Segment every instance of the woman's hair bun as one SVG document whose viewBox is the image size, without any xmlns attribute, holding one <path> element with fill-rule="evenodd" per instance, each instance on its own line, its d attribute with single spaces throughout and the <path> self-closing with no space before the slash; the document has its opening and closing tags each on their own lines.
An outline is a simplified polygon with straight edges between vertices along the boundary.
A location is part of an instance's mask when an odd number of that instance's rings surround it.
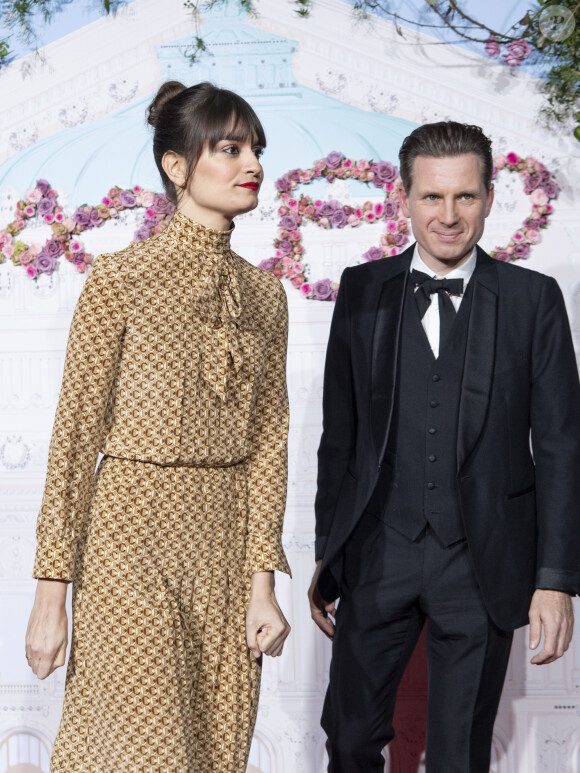
<svg viewBox="0 0 580 773">
<path fill-rule="evenodd" d="M 153 100 L 149 106 L 147 113 L 147 120 L 148 124 L 154 127 L 157 125 L 160 115 L 163 109 L 168 102 L 187 88 L 179 81 L 167 81 L 161 85 Z"/>
</svg>

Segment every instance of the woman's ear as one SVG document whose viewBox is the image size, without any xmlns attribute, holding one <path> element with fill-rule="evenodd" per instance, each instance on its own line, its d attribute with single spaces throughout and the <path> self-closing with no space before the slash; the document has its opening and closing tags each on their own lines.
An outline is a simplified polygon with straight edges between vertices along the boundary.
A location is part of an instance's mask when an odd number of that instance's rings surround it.
<svg viewBox="0 0 580 773">
<path fill-rule="evenodd" d="M 172 151 L 168 151 L 163 155 L 162 162 L 162 166 L 166 174 L 176 187 L 182 189 L 184 186 L 187 175 L 187 165 L 184 157 Z"/>
</svg>

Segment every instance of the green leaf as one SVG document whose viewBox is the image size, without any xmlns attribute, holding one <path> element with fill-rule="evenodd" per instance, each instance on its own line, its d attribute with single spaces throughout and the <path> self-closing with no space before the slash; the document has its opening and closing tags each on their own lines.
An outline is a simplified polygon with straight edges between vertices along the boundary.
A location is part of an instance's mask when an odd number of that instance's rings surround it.
<svg viewBox="0 0 580 773">
<path fill-rule="evenodd" d="M 580 142 L 580 124 L 576 126 L 573 133 L 575 138 Z"/>
</svg>

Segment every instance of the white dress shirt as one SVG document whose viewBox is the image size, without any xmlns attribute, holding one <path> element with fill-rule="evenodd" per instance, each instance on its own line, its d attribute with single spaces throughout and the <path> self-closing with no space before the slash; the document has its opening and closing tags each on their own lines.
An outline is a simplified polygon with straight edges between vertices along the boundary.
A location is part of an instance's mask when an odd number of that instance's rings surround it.
<svg viewBox="0 0 580 773">
<path fill-rule="evenodd" d="M 424 263 L 420 256 L 418 245 L 416 244 L 410 267 L 411 270 L 418 270 L 435 279 L 464 279 L 464 293 L 476 266 L 476 250 L 475 246 L 467 261 L 444 276 L 438 276 Z M 422 319 L 422 324 L 435 357 L 439 357 L 440 328 L 439 305 L 439 293 L 434 293 L 431 297 L 431 302 Z M 450 295 L 450 298 L 457 312 L 463 296 Z"/>
</svg>

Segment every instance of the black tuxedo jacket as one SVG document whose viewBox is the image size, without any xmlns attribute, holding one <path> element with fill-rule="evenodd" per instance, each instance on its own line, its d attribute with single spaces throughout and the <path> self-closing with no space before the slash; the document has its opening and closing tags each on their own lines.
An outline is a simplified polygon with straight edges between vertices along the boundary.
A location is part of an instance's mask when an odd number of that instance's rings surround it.
<svg viewBox="0 0 580 773">
<path fill-rule="evenodd" d="M 507 631 L 527 623 L 530 599 L 535 587 L 580 593 L 580 389 L 572 339 L 562 295 L 554 278 L 494 260 L 478 247 L 461 392 L 457 441 L 457 489 L 469 548 L 488 613 L 497 625 Z M 318 489 L 316 499 L 316 559 L 323 558 L 318 588 L 327 602 L 340 595 L 343 547 L 373 493 L 381 466 L 396 470 L 396 459 L 386 449 L 394 402 L 402 311 L 413 246 L 400 255 L 344 270 L 330 331 L 324 379 L 323 432 L 319 450 Z"/>
</svg>

